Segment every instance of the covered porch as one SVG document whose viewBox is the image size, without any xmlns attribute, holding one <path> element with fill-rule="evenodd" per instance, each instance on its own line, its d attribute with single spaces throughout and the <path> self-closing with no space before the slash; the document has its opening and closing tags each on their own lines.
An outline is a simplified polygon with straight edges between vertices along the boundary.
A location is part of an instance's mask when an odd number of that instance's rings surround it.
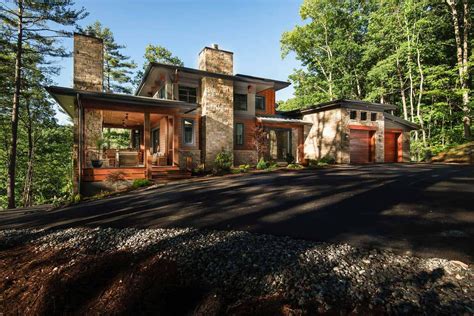
<svg viewBox="0 0 474 316">
<path fill-rule="evenodd" d="M 72 117 L 74 124 L 74 163 L 75 181 L 79 190 L 88 183 L 105 181 L 112 174 L 119 173 L 127 180 L 141 179 L 146 178 L 151 179 L 155 176 L 159 176 L 164 172 L 176 172 L 184 168 L 182 154 L 180 137 L 185 134 L 186 128 L 182 126 L 186 121 L 183 117 L 198 118 L 197 104 L 171 100 L 165 100 L 100 92 L 92 92 L 60 87 L 48 87 L 47 89 L 66 112 Z"/>
</svg>

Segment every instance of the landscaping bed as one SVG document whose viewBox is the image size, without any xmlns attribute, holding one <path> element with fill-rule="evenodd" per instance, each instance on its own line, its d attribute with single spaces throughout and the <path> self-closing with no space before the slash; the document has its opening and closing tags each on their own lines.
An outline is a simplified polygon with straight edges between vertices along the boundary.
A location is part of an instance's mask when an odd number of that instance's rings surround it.
<svg viewBox="0 0 474 316">
<path fill-rule="evenodd" d="M 184 314 L 211 315 L 222 314 L 291 315 L 335 312 L 363 314 L 389 313 L 394 314 L 473 314 L 474 278 L 473 269 L 461 262 L 396 255 L 387 251 L 358 249 L 345 244 L 328 244 L 236 231 L 205 231 L 190 229 L 143 229 L 77 228 L 57 231 L 33 230 L 14 230 L 0 231 L 0 291 L 3 295 L 3 313 L 8 314 L 38 314 L 43 315 L 66 314 Z"/>
</svg>

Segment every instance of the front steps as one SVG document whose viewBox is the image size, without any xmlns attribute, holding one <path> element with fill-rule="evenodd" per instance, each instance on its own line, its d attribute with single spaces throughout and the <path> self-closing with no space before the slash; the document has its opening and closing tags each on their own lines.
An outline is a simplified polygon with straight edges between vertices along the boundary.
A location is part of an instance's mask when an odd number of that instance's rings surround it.
<svg viewBox="0 0 474 316">
<path fill-rule="evenodd" d="M 175 166 L 153 166 L 152 169 L 152 179 L 156 181 L 166 181 L 182 179 L 186 179 L 191 177 L 191 172 L 187 171 L 180 170 L 179 167 Z"/>
</svg>

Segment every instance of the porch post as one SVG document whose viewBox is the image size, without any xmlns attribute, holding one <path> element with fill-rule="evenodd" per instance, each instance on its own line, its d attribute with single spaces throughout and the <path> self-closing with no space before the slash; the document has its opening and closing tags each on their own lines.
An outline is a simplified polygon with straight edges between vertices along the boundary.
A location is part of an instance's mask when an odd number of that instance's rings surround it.
<svg viewBox="0 0 474 316">
<path fill-rule="evenodd" d="M 298 126 L 298 141 L 297 160 L 298 160 L 297 162 L 301 164 L 304 163 L 304 126 L 300 126 L 299 128 Z"/>
<path fill-rule="evenodd" d="M 144 162 L 146 173 L 145 171 L 146 178 L 151 179 L 152 175 L 152 169 L 150 145 L 150 113 L 145 111 L 144 116 Z"/>
</svg>

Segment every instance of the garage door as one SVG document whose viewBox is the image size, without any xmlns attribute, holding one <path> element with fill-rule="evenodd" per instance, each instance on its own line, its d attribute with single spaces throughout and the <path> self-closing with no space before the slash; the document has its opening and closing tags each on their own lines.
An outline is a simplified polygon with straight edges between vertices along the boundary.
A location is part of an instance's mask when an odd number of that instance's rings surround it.
<svg viewBox="0 0 474 316">
<path fill-rule="evenodd" d="M 397 148 L 397 142 L 398 134 L 396 133 L 385 133 L 384 138 L 385 136 L 384 148 L 385 152 L 384 157 L 385 157 L 384 161 L 387 162 L 397 162 L 398 151 Z"/>
<path fill-rule="evenodd" d="M 370 160 L 370 131 L 364 130 L 360 130 L 350 129 L 350 163 L 368 163 Z"/>
</svg>

